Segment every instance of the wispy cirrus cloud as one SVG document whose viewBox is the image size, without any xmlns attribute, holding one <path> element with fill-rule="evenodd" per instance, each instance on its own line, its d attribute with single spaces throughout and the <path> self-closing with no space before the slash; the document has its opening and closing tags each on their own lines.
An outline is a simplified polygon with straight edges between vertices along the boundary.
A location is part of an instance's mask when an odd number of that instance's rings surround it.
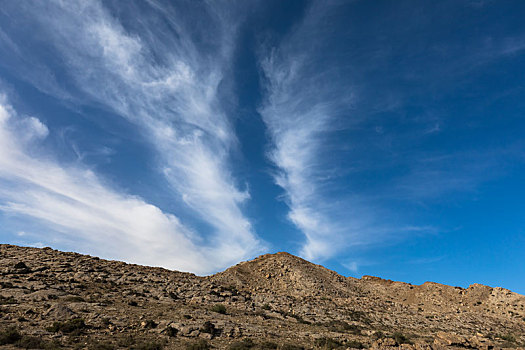
<svg viewBox="0 0 525 350">
<path fill-rule="evenodd" d="M 334 49 L 341 44 L 341 32 L 336 37 L 332 29 L 338 25 L 330 21 L 340 9 L 340 3 L 335 2 L 328 5 L 320 2 L 313 2 L 302 20 L 272 50 L 261 50 L 259 55 L 262 79 L 264 83 L 265 97 L 259 111 L 270 133 L 271 143 L 268 155 L 277 168 L 273 180 L 286 192 L 284 197 L 289 209 L 288 218 L 306 237 L 299 253 L 308 259 L 319 260 L 334 257 L 352 247 L 387 243 L 413 234 L 429 231 L 429 226 L 407 224 L 388 207 L 376 201 L 381 195 L 377 193 L 366 193 L 351 182 L 375 167 L 393 167 L 396 161 L 395 157 L 385 157 L 387 162 L 378 162 L 373 157 L 388 148 L 388 137 L 381 136 L 381 141 L 364 136 L 367 129 L 374 130 L 373 134 L 384 134 L 382 127 L 372 126 L 374 119 L 354 106 L 360 103 L 367 102 L 362 95 L 362 81 L 357 80 L 359 70 L 350 63 L 362 54 Z M 396 108 L 397 104 L 385 99 L 379 109 Z M 440 131 L 433 120 L 432 129 L 425 128 L 424 134 Z M 377 50 L 372 53 L 380 57 L 384 53 Z M 355 135 L 361 138 L 353 140 L 349 135 Z M 364 72 L 371 67 L 360 67 Z"/>
<path fill-rule="evenodd" d="M 47 127 L 36 118 L 19 116 L 8 103 L 4 95 L 0 97 L 0 184 L 0 210 L 9 215 L 30 217 L 48 227 L 55 237 L 39 237 L 50 243 L 55 238 L 60 242 L 74 242 L 70 248 L 88 253 L 95 253 L 104 257 L 121 259 L 137 263 L 162 266 L 203 273 L 215 270 L 218 264 L 228 263 L 222 253 L 210 246 L 194 244 L 200 240 L 196 234 L 182 225 L 178 218 L 161 210 L 138 197 L 117 192 L 107 185 L 92 171 L 84 167 L 61 165 L 50 157 L 44 158 L 33 150 L 48 134 Z"/>
<path fill-rule="evenodd" d="M 309 259 L 320 259 L 330 257 L 348 246 L 365 242 L 369 217 L 357 206 L 352 198 L 341 199 L 333 196 L 334 174 L 342 174 L 330 158 L 331 145 L 330 138 L 341 125 L 341 119 L 351 108 L 354 98 L 351 83 L 335 78 L 338 73 L 321 63 L 326 58 L 321 43 L 322 39 L 312 33 L 323 32 L 322 18 L 327 9 L 319 4 L 313 4 L 300 24 L 274 49 L 260 55 L 261 67 L 266 92 L 265 99 L 259 111 L 270 132 L 272 143 L 268 158 L 278 167 L 274 177 L 276 183 L 284 189 L 286 201 L 290 209 L 287 217 L 307 237 L 300 254 Z"/>
<path fill-rule="evenodd" d="M 124 25 L 100 2 L 54 1 L 44 4 L 21 4 L 10 9 L 27 19 L 41 31 L 45 46 L 54 52 L 56 61 L 60 62 L 63 72 L 74 88 L 72 92 L 56 93 L 64 87 L 57 83 L 51 89 L 36 75 L 29 79 L 35 86 L 59 98 L 70 93 L 76 104 L 96 104 L 124 118 L 137 126 L 158 152 L 159 168 L 171 186 L 174 200 L 182 201 L 201 220 L 211 228 L 210 234 L 203 234 L 200 238 L 224 251 L 224 260 L 230 263 L 249 256 L 263 249 L 249 220 L 242 212 L 242 205 L 250 196 L 247 190 L 240 189 L 230 170 L 230 154 L 236 147 L 236 137 L 219 98 L 224 71 L 228 69 L 228 61 L 233 49 L 232 38 L 235 34 L 235 23 L 226 23 L 223 17 L 227 12 L 226 8 L 214 8 L 212 4 L 194 4 L 196 13 L 207 21 L 204 29 L 193 26 L 192 20 L 156 1 L 150 1 L 141 9 L 130 6 L 130 15 L 135 16 L 140 12 L 141 20 Z M 208 32 L 214 32 L 213 38 L 205 38 Z"/>
<path fill-rule="evenodd" d="M 511 145 L 483 150 L 469 138 L 491 118 L 484 115 L 483 103 L 491 104 L 490 98 L 480 98 L 480 104 L 461 111 L 462 118 L 449 109 L 449 103 L 456 103 L 459 96 L 470 96 L 473 86 L 480 89 L 473 94 L 484 94 L 486 81 L 471 82 L 484 73 L 479 71 L 500 60 L 517 58 L 523 48 L 522 34 L 513 32 L 510 38 L 491 27 L 473 36 L 466 47 L 463 37 L 442 32 L 429 41 L 428 35 L 434 30 L 435 22 L 422 20 L 435 17 L 434 6 L 416 8 L 422 13 L 416 20 L 411 14 L 415 7 L 397 3 L 380 14 L 367 8 L 372 19 L 363 22 L 356 14 L 364 10 L 358 2 L 312 2 L 302 19 L 269 51 L 267 46 L 259 52 L 261 74 L 266 89 L 264 99 L 259 111 L 270 132 L 271 142 L 268 158 L 276 165 L 275 182 L 283 188 L 289 209 L 288 218 L 306 237 L 300 254 L 311 259 L 333 257 L 352 246 L 372 243 L 380 245 L 420 233 L 433 233 L 447 230 L 438 224 L 430 224 L 413 215 L 414 208 L 462 193 L 472 197 L 482 184 L 501 175 L 505 171 L 500 168 L 516 155 L 508 156 L 509 149 L 522 147 Z M 450 1 L 445 6 L 455 9 L 456 4 Z M 444 24 L 450 18 L 437 16 Z M 502 90 L 508 88 L 502 77 Z"/>
</svg>

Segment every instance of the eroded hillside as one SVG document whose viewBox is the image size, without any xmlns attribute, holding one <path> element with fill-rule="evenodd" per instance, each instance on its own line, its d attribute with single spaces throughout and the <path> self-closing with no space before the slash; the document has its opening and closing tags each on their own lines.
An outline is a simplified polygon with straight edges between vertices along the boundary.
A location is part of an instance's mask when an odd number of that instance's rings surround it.
<svg viewBox="0 0 525 350">
<path fill-rule="evenodd" d="M 286 253 L 269 254 L 239 264 L 213 276 L 199 277 L 191 274 L 104 260 L 80 254 L 60 252 L 49 248 L 39 249 L 0 244 L 0 329 L 0 343 L 12 348 L 161 349 L 209 348 L 228 349 L 294 349 L 399 348 L 408 349 L 473 348 L 485 349 L 523 346 L 525 342 L 525 297 L 501 288 L 473 285 L 466 289 L 431 283 L 418 286 L 366 276 L 361 279 L 347 278 L 327 269 Z"/>
</svg>

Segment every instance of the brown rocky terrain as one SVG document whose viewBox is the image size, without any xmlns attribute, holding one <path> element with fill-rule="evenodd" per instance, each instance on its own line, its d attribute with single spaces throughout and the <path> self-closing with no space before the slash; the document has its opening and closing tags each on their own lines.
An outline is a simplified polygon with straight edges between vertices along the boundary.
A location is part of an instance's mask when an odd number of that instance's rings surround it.
<svg viewBox="0 0 525 350">
<path fill-rule="evenodd" d="M 263 255 L 251 261 L 241 263 L 215 275 L 202 277 L 187 273 L 104 260 L 81 254 L 60 252 L 49 248 L 37 249 L 0 244 L 0 343 L 4 348 L 149 349 L 334 349 L 360 348 L 420 350 L 469 348 L 478 349 L 523 348 L 525 341 L 525 297 L 502 288 L 494 288 L 476 284 L 466 289 L 428 282 L 419 286 L 367 276 L 359 279 L 344 276 L 286 253 Z"/>
</svg>

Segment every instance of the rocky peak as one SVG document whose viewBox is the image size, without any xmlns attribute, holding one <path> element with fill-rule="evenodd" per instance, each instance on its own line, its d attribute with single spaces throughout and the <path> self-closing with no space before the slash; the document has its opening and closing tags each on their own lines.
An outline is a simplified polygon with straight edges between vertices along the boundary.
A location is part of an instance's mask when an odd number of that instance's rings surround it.
<svg viewBox="0 0 525 350">
<path fill-rule="evenodd" d="M 229 283 L 239 289 L 254 291 L 267 291 L 276 294 L 285 294 L 295 296 L 313 296 L 322 294 L 334 296 L 348 295 L 349 291 L 353 289 L 353 278 L 347 278 L 327 269 L 323 266 L 314 264 L 294 255 L 284 252 L 262 255 L 250 261 L 240 263 L 211 277 L 212 280 L 223 283 Z"/>
</svg>

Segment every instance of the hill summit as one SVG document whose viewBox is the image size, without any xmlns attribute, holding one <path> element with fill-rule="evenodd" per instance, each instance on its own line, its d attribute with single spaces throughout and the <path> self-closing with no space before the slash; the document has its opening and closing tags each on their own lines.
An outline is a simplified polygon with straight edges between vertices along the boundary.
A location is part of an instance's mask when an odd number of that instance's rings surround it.
<svg viewBox="0 0 525 350">
<path fill-rule="evenodd" d="M 353 289 L 354 279 L 344 277 L 320 265 L 314 264 L 303 259 L 285 252 L 262 255 L 250 261 L 243 262 L 215 275 L 211 279 L 223 284 L 229 284 L 243 290 L 273 294 L 284 294 L 296 297 L 329 295 L 334 296 L 348 295 Z"/>
<path fill-rule="evenodd" d="M 522 348 L 525 341 L 525 297 L 502 288 L 496 288 L 475 284 L 466 289 L 428 282 L 418 286 L 369 276 L 358 279 L 347 277 L 287 253 L 267 254 L 250 261 L 241 263 L 215 275 L 202 277 L 187 273 L 104 260 L 81 254 L 60 252 L 49 248 L 39 249 L 0 244 L 0 345 L 10 348 L 141 349 L 335 349 L 361 348 L 419 350 L 473 348 L 477 349 Z"/>
</svg>

